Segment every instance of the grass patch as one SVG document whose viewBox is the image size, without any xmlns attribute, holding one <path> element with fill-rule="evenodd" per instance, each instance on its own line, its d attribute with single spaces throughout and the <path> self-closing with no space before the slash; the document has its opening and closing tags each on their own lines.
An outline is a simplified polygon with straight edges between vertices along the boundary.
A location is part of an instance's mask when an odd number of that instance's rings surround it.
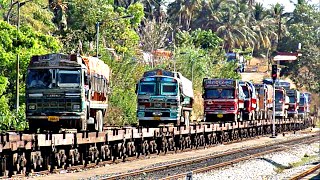
<svg viewBox="0 0 320 180">
<path fill-rule="evenodd" d="M 293 167 L 298 167 L 303 165 L 319 157 L 317 156 L 319 155 L 312 155 L 312 156 L 305 154 L 304 156 L 300 161 L 288 164 L 291 165 Z"/>
<path fill-rule="evenodd" d="M 316 128 L 320 128 L 320 119 L 318 119 L 316 123 Z"/>
<path fill-rule="evenodd" d="M 303 158 L 300 159 L 302 160 L 293 163 L 289 163 L 289 165 L 287 166 L 281 166 L 275 169 L 275 172 L 278 173 L 282 173 L 285 169 L 289 169 L 301 166 L 307 163 L 312 161 L 313 160 L 318 158 L 318 155 L 313 155 L 311 156 L 307 154 L 305 154 Z"/>
</svg>

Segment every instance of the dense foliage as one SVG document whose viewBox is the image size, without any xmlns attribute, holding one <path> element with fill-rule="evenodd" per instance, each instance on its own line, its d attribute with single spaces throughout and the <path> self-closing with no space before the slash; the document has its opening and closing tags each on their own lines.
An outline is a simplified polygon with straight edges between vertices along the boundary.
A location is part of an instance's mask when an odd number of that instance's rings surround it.
<svg viewBox="0 0 320 180">
<path fill-rule="evenodd" d="M 1 20 L 0 21 L 0 38 L 1 36 L 0 45 L 0 95 L 0 129 L 8 129 L 13 128 L 18 129 L 22 129 L 25 127 L 24 114 L 24 106 L 21 106 L 18 112 L 11 113 L 14 107 L 16 86 L 15 85 L 17 73 L 16 70 L 16 54 L 20 55 L 19 61 L 20 68 L 19 72 L 20 90 L 20 94 L 21 102 L 25 101 L 24 100 L 24 88 L 23 77 L 26 73 L 27 66 L 32 55 L 37 54 L 45 54 L 49 52 L 57 52 L 60 48 L 60 44 L 54 37 L 47 35 L 34 31 L 31 27 L 25 26 L 21 27 L 19 33 L 16 28 Z"/>
<path fill-rule="evenodd" d="M 20 7 L 20 18 L 21 24 L 20 33 L 15 29 L 18 21 L 18 14 L 16 1 L 2 0 L 0 4 L 0 71 L 0 129 L 23 129 L 26 124 L 24 120 L 24 76 L 31 55 L 55 52 L 77 52 L 81 54 L 92 55 L 96 54 L 97 22 L 99 22 L 99 53 L 112 70 L 112 93 L 110 97 L 110 108 L 106 121 L 111 124 L 131 124 L 136 123 L 135 85 L 144 71 L 159 67 L 173 70 L 174 67 L 189 79 L 193 79 L 196 97 L 195 116 L 201 115 L 201 82 L 204 77 L 214 77 L 241 78 L 234 70 L 237 65 L 232 63 L 225 63 L 225 51 L 249 52 L 269 58 L 276 51 L 296 51 L 298 43 L 302 43 L 301 56 L 297 62 L 285 64 L 287 68 L 282 73 L 293 76 L 296 83 L 314 92 L 320 92 L 319 80 L 320 24 L 320 14 L 318 9 L 303 0 L 299 0 L 295 7 L 294 13 L 284 12 L 284 8 L 278 3 L 266 10 L 260 3 L 244 0 L 233 1 L 219 0 L 192 0 L 188 1 L 178 0 L 173 1 L 161 0 L 71 0 L 67 1 L 59 0 L 38 0 L 28 1 Z M 158 63 L 142 61 L 141 50 L 149 52 L 159 48 L 170 50 L 174 53 L 170 59 L 162 60 Z M 21 106 L 18 112 L 15 111 L 15 98 L 16 56 L 18 52 L 20 56 L 20 102 Z"/>
</svg>

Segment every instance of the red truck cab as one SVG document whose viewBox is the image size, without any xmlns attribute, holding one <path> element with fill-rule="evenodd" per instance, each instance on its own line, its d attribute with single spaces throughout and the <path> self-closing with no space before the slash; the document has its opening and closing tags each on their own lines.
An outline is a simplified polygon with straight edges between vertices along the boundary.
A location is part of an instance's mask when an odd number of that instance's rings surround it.
<svg viewBox="0 0 320 180">
<path fill-rule="evenodd" d="M 203 81 L 203 87 L 204 93 L 203 91 L 204 105 L 204 117 L 206 122 L 232 121 L 242 120 L 242 110 L 244 106 L 244 94 L 237 80 L 227 79 L 209 79 L 205 78 Z"/>
</svg>

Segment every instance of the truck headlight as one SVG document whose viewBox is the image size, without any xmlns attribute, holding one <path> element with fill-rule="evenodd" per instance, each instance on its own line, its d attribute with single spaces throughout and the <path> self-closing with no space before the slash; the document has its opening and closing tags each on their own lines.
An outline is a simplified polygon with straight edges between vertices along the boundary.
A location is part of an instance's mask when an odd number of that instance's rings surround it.
<svg viewBox="0 0 320 180">
<path fill-rule="evenodd" d="M 234 110 L 234 107 L 231 107 L 230 110 Z"/>
<path fill-rule="evenodd" d="M 28 109 L 31 110 L 35 110 L 36 109 L 36 105 L 32 104 L 28 106 Z"/>
<path fill-rule="evenodd" d="M 139 104 L 138 109 L 145 109 L 145 105 L 140 105 Z"/>
<path fill-rule="evenodd" d="M 73 107 L 73 109 L 78 110 L 80 109 L 80 105 L 78 104 L 74 104 Z"/>
</svg>

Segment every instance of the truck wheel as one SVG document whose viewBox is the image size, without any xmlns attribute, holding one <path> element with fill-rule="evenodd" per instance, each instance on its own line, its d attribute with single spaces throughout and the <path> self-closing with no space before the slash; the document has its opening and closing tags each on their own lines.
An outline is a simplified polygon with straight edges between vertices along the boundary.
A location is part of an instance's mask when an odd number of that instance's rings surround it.
<svg viewBox="0 0 320 180">
<path fill-rule="evenodd" d="M 86 118 L 80 120 L 81 125 L 81 129 L 82 131 L 86 131 L 87 129 L 87 122 Z"/>
<path fill-rule="evenodd" d="M 96 113 L 96 117 L 95 128 L 98 132 L 102 132 L 103 126 L 103 115 L 101 110 L 98 110 Z"/>
<path fill-rule="evenodd" d="M 29 121 L 29 132 L 32 133 L 37 133 L 37 130 L 38 128 L 35 122 L 33 121 Z"/>
<path fill-rule="evenodd" d="M 239 116 L 239 121 L 243 121 L 243 112 L 241 110 Z"/>
<path fill-rule="evenodd" d="M 189 127 L 190 121 L 190 112 L 189 111 L 185 111 L 184 114 L 184 120 L 185 120 L 184 124 L 188 127 Z"/>
</svg>

